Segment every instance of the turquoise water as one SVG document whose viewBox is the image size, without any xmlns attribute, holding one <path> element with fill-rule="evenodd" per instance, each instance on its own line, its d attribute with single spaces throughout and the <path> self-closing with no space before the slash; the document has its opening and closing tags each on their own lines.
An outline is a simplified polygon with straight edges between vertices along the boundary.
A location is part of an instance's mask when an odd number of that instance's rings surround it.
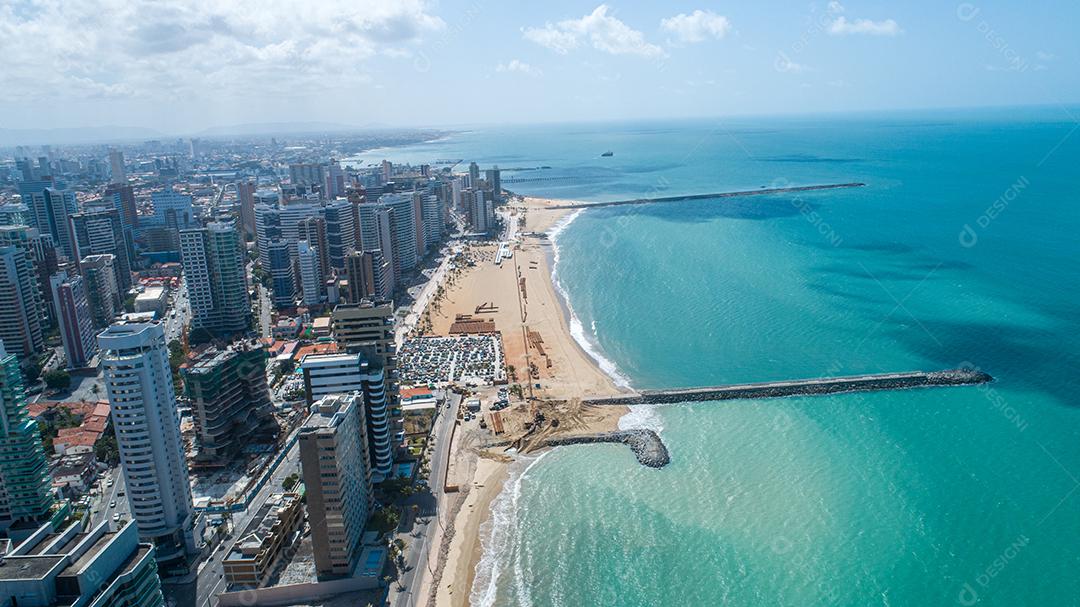
<svg viewBox="0 0 1080 607">
<path fill-rule="evenodd" d="M 401 151 L 406 159 L 471 158 L 505 167 L 547 165 L 566 181 L 507 184 L 514 191 L 590 200 L 842 181 L 866 181 L 865 189 L 584 211 L 558 235 L 558 279 L 590 346 L 634 386 L 646 388 L 977 365 L 999 378 L 989 387 L 670 406 L 635 410 L 624 423 L 658 428 L 674 459 L 665 470 L 641 469 L 627 450 L 613 446 L 563 448 L 517 465 L 484 536 L 485 555 L 471 597 L 482 605 L 1080 605 L 1080 378 L 1080 288 L 1079 133 L 1061 110 L 1038 110 L 792 119 L 549 126 L 476 131 Z"/>
</svg>

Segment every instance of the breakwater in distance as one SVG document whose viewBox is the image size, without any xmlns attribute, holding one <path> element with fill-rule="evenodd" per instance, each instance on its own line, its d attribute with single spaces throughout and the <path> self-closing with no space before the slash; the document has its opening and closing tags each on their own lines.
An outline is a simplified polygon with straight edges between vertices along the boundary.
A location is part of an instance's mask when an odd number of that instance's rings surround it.
<svg viewBox="0 0 1080 607">
<path fill-rule="evenodd" d="M 642 391 L 638 393 L 607 397 L 583 399 L 583 404 L 602 405 L 664 404 L 721 400 L 776 398 L 780 397 L 907 389 L 925 387 L 976 385 L 992 382 L 994 377 L 984 372 L 973 369 L 953 369 L 933 372 L 920 371 L 901 373 L 873 374 L 843 377 L 808 379 L 680 389 Z"/>
<path fill-rule="evenodd" d="M 661 468 L 670 463 L 670 456 L 666 447 L 655 431 L 647 429 L 632 429 L 618 431 L 550 438 L 545 441 L 546 445 L 552 447 L 570 445 L 604 443 L 618 443 L 628 445 L 640 464 L 654 468 Z"/>
<path fill-rule="evenodd" d="M 550 206 L 549 209 L 576 209 L 677 202 L 719 198 L 728 198 L 775 194 L 796 193 L 814 191 L 863 187 L 867 184 L 860 182 L 848 182 L 850 183 L 827 184 L 770 188 L 764 187 L 754 190 L 735 191 L 648 198 L 641 198 L 617 201 L 589 203 L 574 203 Z"/>
</svg>

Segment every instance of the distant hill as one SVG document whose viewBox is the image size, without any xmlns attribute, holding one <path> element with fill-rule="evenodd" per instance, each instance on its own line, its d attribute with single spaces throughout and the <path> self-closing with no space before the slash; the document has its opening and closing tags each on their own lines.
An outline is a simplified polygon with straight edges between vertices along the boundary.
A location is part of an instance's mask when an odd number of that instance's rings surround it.
<svg viewBox="0 0 1080 607">
<path fill-rule="evenodd" d="M 41 129 L 18 129 L 0 128 L 0 147 L 8 147 L 20 145 L 49 145 L 103 143 L 137 141 L 163 138 L 168 136 L 151 128 L 112 126 L 92 127 Z"/>
<path fill-rule="evenodd" d="M 266 136 L 290 134 L 307 134 L 340 133 L 357 132 L 381 128 L 373 125 L 361 126 L 330 122 L 311 121 L 307 122 L 256 123 L 222 126 L 209 128 L 192 135 L 200 137 L 257 136 Z"/>
</svg>

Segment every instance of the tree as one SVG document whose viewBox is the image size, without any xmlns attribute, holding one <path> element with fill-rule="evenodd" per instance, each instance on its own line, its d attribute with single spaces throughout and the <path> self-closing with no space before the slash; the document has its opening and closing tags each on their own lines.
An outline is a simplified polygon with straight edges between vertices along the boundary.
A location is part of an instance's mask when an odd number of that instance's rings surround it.
<svg viewBox="0 0 1080 607">
<path fill-rule="evenodd" d="M 282 484 L 282 488 L 286 491 L 291 491 L 295 488 L 299 481 L 299 475 L 295 473 L 289 475 L 283 480 Z"/>
<path fill-rule="evenodd" d="M 65 390 L 71 385 L 71 378 L 69 373 L 65 370 L 52 370 L 44 373 L 44 380 L 48 389 Z"/>
<path fill-rule="evenodd" d="M 119 463 L 119 452 L 117 443 L 115 437 L 111 428 L 101 435 L 94 445 L 94 450 L 95 456 L 99 461 L 111 466 L 113 466 Z"/>
</svg>

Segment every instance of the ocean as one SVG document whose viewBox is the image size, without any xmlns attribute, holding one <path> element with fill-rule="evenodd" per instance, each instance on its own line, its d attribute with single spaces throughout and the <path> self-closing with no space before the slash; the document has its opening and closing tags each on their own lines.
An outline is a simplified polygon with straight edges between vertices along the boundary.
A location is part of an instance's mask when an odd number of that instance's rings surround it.
<svg viewBox="0 0 1080 607">
<path fill-rule="evenodd" d="M 483 606 L 686 605 L 1080 605 L 1080 220 L 1080 132 L 1070 117 L 1080 110 L 1049 107 L 880 114 L 476 128 L 433 142 L 370 155 L 415 163 L 458 158 L 501 167 L 504 187 L 519 193 L 593 201 L 850 181 L 867 183 L 858 189 L 586 210 L 560 227 L 556 284 L 568 301 L 581 344 L 616 378 L 636 388 L 672 387 L 976 365 L 998 378 L 989 386 L 635 408 L 621 424 L 657 428 L 673 459 L 664 470 L 644 469 L 621 445 L 566 447 L 517 463 L 483 530 L 484 554 L 470 598 Z"/>
</svg>

